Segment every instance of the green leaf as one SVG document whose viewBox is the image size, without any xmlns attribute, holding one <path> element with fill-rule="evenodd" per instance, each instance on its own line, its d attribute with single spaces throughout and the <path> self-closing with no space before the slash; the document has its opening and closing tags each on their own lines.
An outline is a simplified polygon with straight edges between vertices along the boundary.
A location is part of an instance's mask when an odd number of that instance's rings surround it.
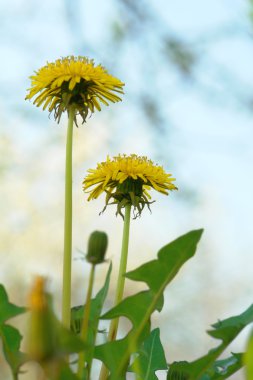
<svg viewBox="0 0 253 380">
<path fill-rule="evenodd" d="M 44 370 L 47 379 L 60 380 L 79 380 L 79 378 L 73 373 L 68 364 L 65 360 L 60 359 L 62 360 L 57 359 L 52 361 L 43 363 L 42 366 Z"/>
<path fill-rule="evenodd" d="M 12 326 L 5 324 L 0 327 L 0 335 L 2 339 L 3 349 L 4 355 L 6 360 L 10 366 L 13 374 L 15 375 L 19 372 L 19 368 L 25 361 L 26 357 L 23 353 L 19 351 L 22 338 L 22 336 L 17 329 Z"/>
<path fill-rule="evenodd" d="M 71 370 L 68 365 L 64 365 L 61 370 L 59 378 L 59 380 L 79 380 L 79 379 Z"/>
<path fill-rule="evenodd" d="M 71 331 L 66 328 L 55 318 L 55 327 L 57 330 L 57 341 L 56 354 L 67 355 L 73 353 L 77 353 L 84 350 L 88 348 L 88 344 L 87 343 L 82 341 L 78 336 Z"/>
<path fill-rule="evenodd" d="M 29 318 L 27 333 L 27 349 L 30 360 L 34 360 L 42 365 L 50 363 L 59 362 L 68 355 L 83 351 L 88 348 L 88 344 L 70 330 L 63 325 L 61 321 L 58 320 L 54 312 L 52 302 L 52 295 L 45 292 L 43 302 L 44 300 L 43 308 L 31 308 Z"/>
<path fill-rule="evenodd" d="M 252 332 L 248 342 L 247 345 L 246 351 L 244 357 L 244 361 L 246 368 L 246 380 L 253 380 L 253 329 Z"/>
<path fill-rule="evenodd" d="M 27 308 L 17 306 L 9 302 L 7 293 L 3 285 L 0 283 L 0 336 L 2 340 L 4 355 L 6 360 L 11 368 L 14 378 L 17 374 L 20 366 L 24 363 L 25 359 L 25 355 L 19 351 L 20 347 L 20 343 L 22 339 L 21 335 L 17 329 L 4 323 L 9 319 L 21 314 L 25 312 Z"/>
<path fill-rule="evenodd" d="M 214 329 L 209 331 L 208 330 L 208 334 L 215 338 L 223 340 L 221 344 L 215 348 L 209 351 L 209 353 L 202 357 L 190 363 L 186 362 L 176 362 L 169 366 L 169 370 L 167 379 L 172 380 L 178 378 L 175 376 L 180 376 L 184 379 L 191 380 L 203 380 L 201 376 L 202 376 L 215 365 L 215 361 L 228 346 L 237 336 L 241 331 L 244 327 L 253 322 L 253 305 L 251 305 L 246 311 L 241 314 L 237 316 L 231 317 L 224 320 L 218 322 L 213 325 Z M 241 368 L 238 362 L 238 369 Z"/>
<path fill-rule="evenodd" d="M 164 290 L 165 286 L 169 284 L 176 275 L 183 264 L 195 254 L 197 244 L 201 237 L 203 230 L 194 230 L 182 236 L 160 249 L 158 253 L 158 260 L 153 260 L 145 264 L 133 271 L 129 272 L 124 276 L 135 281 L 140 281 L 145 282 L 154 293 L 158 293 L 161 292 L 161 286 Z"/>
<path fill-rule="evenodd" d="M 243 354 L 241 353 L 233 353 L 231 354 L 233 355 L 228 358 L 221 360 L 219 360 L 215 361 L 214 365 L 202 376 L 200 380 L 221 380 L 229 378 L 232 375 L 240 369 L 242 368 L 243 364 L 242 360 Z"/>
<path fill-rule="evenodd" d="M 253 303 L 246 311 L 241 314 L 240 315 L 228 318 L 222 321 L 218 321 L 217 323 L 213 324 L 214 330 L 210 330 L 209 329 L 208 334 L 215 338 L 220 339 L 225 343 L 226 342 L 230 343 L 241 331 L 244 327 L 253 322 Z"/>
<path fill-rule="evenodd" d="M 3 285 L 1 283 L 0 285 L 0 325 L 7 321 L 7 320 L 25 312 L 26 310 L 26 308 L 17 306 L 9 302 L 7 293 Z"/>
<path fill-rule="evenodd" d="M 160 370 L 166 370 L 168 366 L 166 360 L 163 348 L 160 339 L 160 332 L 159 328 L 155 328 L 157 329 L 153 330 L 143 343 L 140 348 L 139 355 L 134 361 L 128 371 L 132 371 L 138 374 L 142 380 L 158 380 L 157 376 L 155 375 L 155 371 Z"/>
<path fill-rule="evenodd" d="M 150 262 L 133 271 L 126 274 L 127 278 L 137 281 L 143 281 L 147 283 L 150 289 L 125 299 L 118 305 L 101 317 L 104 319 L 110 319 L 122 316 L 126 317 L 132 322 L 133 326 L 128 335 L 123 339 L 114 342 L 110 342 L 96 347 L 95 353 L 95 357 L 104 362 L 110 372 L 109 380 L 119 380 L 124 378 L 131 354 L 138 351 L 140 345 L 150 332 L 150 325 L 149 323 L 151 315 L 155 309 L 161 310 L 163 293 L 166 287 L 176 275 L 183 264 L 194 255 L 197 244 L 202 234 L 203 230 L 195 230 L 184 235 L 162 248 L 158 253 L 158 259 Z"/>
<path fill-rule="evenodd" d="M 134 329 L 137 329 L 140 324 L 141 324 L 143 320 L 143 316 L 145 316 L 148 309 L 152 303 L 154 296 L 153 292 L 149 291 L 143 291 L 131 296 L 126 298 L 119 304 L 110 310 L 101 317 L 103 319 L 111 319 L 123 316 L 127 317 L 132 323 Z M 155 304 L 151 311 L 152 313 L 155 309 Z"/>
<path fill-rule="evenodd" d="M 200 377 L 196 378 L 202 380 L 223 380 L 228 378 L 242 368 L 243 365 L 242 360 L 242 354 L 235 354 L 233 353 L 231 357 L 222 360 L 218 360 L 214 362 L 212 366 Z M 181 362 L 176 362 L 171 365 L 168 373 L 167 380 L 175 380 L 180 379 L 184 380 L 195 379 L 191 373 L 191 363 L 183 361 Z"/>
</svg>

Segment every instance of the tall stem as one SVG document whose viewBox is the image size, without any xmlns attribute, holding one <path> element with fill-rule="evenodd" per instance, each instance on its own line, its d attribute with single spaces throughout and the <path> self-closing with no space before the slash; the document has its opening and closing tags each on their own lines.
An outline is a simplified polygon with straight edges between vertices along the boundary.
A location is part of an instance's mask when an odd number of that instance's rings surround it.
<svg viewBox="0 0 253 380">
<path fill-rule="evenodd" d="M 96 265 L 92 265 L 90 274 L 89 283 L 86 299 L 85 308 L 81 330 L 80 335 L 83 341 L 86 341 L 88 333 L 88 328 L 90 312 L 91 303 L 92 291 L 94 282 L 95 266 Z M 84 353 L 83 351 L 79 353 L 78 365 L 78 369 L 77 373 L 79 378 L 82 379 L 82 375 L 84 367 L 85 357 L 85 351 Z"/>
<path fill-rule="evenodd" d="M 68 328 L 70 327 L 71 303 L 71 275 L 72 253 L 72 156 L 73 134 L 73 125 L 75 113 L 75 108 L 71 107 L 69 110 L 69 114 L 67 134 L 66 149 L 66 155 L 65 178 L 65 210 L 64 233 L 64 248 L 63 271 L 63 277 L 62 300 L 62 321 L 64 325 Z"/>
<path fill-rule="evenodd" d="M 122 301 L 124 290 L 125 279 L 124 275 L 126 272 L 128 253 L 129 237 L 130 225 L 131 205 L 127 205 L 125 208 L 125 212 L 123 232 L 122 244 L 120 264 L 118 276 L 114 306 L 118 305 Z M 114 341 L 116 338 L 118 329 L 119 319 L 112 319 L 110 326 L 108 337 L 108 341 Z M 102 365 L 99 380 L 106 380 L 108 373 L 108 371 L 104 365 Z"/>
</svg>

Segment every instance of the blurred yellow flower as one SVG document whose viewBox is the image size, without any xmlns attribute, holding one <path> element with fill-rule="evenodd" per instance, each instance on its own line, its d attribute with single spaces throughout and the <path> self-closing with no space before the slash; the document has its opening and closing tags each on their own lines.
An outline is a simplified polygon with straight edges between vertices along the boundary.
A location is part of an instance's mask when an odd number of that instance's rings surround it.
<svg viewBox="0 0 253 380">
<path fill-rule="evenodd" d="M 46 280 L 45 278 L 41 276 L 37 276 L 34 282 L 29 298 L 29 305 L 31 310 L 43 310 L 47 307 L 47 303 L 45 290 L 45 286 Z"/>
<path fill-rule="evenodd" d="M 37 96 L 33 103 L 38 107 L 43 105 L 43 110 L 48 108 L 49 112 L 54 111 L 55 119 L 59 122 L 63 112 L 69 109 L 70 106 L 75 107 L 76 114 L 79 113 L 84 123 L 90 111 L 92 114 L 96 109 L 101 111 L 100 102 L 109 106 L 109 101 L 114 103 L 122 100 L 116 93 L 123 94 L 123 88 L 124 84 L 118 79 L 110 75 L 102 65 L 95 66 L 94 61 L 85 57 L 80 57 L 69 56 L 64 58 L 59 59 L 54 62 L 48 63 L 37 71 L 30 77 L 31 81 L 31 86 L 25 99 L 31 99 Z"/>
<path fill-rule="evenodd" d="M 173 183 L 174 179 L 171 174 L 166 173 L 162 167 L 155 164 L 146 157 L 141 157 L 134 154 L 130 155 L 119 155 L 113 158 L 107 157 L 106 161 L 98 164 L 96 169 L 88 169 L 88 175 L 84 178 L 83 185 L 84 192 L 91 192 L 87 200 L 95 199 L 104 192 L 106 193 L 106 207 L 111 199 L 114 200 L 109 204 L 117 204 L 117 213 L 121 214 L 121 209 L 130 203 L 138 211 L 136 216 L 140 215 L 146 204 L 149 208 L 151 196 L 148 191 L 152 188 L 161 193 L 168 195 L 170 190 L 176 190 L 177 188 Z"/>
<path fill-rule="evenodd" d="M 46 290 L 46 279 L 41 276 L 36 276 L 29 298 L 30 317 L 27 332 L 27 352 L 30 359 L 43 363 L 46 360 L 53 358 L 56 348 L 57 340 L 55 320 L 52 311 L 52 307 L 49 301 L 49 296 Z"/>
</svg>

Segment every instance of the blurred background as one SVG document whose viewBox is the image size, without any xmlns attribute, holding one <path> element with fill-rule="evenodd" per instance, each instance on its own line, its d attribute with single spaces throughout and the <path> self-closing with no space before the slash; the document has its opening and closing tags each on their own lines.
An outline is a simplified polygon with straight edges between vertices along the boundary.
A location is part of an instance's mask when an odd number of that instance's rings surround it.
<svg viewBox="0 0 253 380">
<path fill-rule="evenodd" d="M 106 158 L 107 154 L 130 153 L 146 155 L 176 177 L 179 190 L 167 197 L 154 193 L 155 202 L 152 206 L 152 214 L 146 209 L 140 219 L 132 221 L 128 269 L 132 269 L 144 262 L 154 258 L 159 248 L 178 236 L 196 228 L 204 228 L 205 232 L 195 258 L 188 262 L 167 290 L 164 311 L 154 316 L 153 326 L 161 326 L 161 336 L 169 363 L 175 360 L 193 360 L 218 344 L 205 333 L 212 323 L 244 311 L 252 302 L 252 246 L 253 183 L 252 172 L 253 152 L 252 148 L 253 134 L 253 1 L 239 0 L 188 1 L 150 0 L 67 0 L 43 1 L 19 0 L 0 1 L 0 73 L 0 145 L 1 149 L 0 172 L 0 205 L 1 225 L 0 254 L 0 281 L 6 285 L 12 302 L 25 305 L 30 285 L 36 274 L 48 275 L 50 290 L 54 292 L 56 311 L 60 310 L 63 237 L 63 212 L 66 118 L 58 125 L 48 114 L 25 100 L 26 90 L 30 85 L 29 76 L 46 63 L 67 55 L 82 55 L 93 58 L 126 84 L 122 102 L 104 108 L 74 130 L 74 148 L 73 305 L 83 304 L 89 267 L 83 259 L 89 234 L 96 229 L 107 231 L 109 238 L 108 258 L 113 261 L 114 270 L 107 307 L 112 305 L 121 241 L 122 219 L 115 216 L 115 209 L 111 205 L 104 214 L 98 215 L 104 205 L 103 199 L 87 203 L 81 184 L 87 170 Z M 247 329 L 231 347 L 231 351 L 240 352 L 244 349 Z M 102 285 L 108 264 L 98 267 L 96 292 Z M 8 380 L 10 375 L 0 355 L 1 378 Z M 142 284 L 135 285 L 128 281 L 126 295 L 142 288 Z M 242 379 L 244 375 L 239 373 L 230 379 Z M 21 379 L 32 378 L 25 374 Z"/>
</svg>

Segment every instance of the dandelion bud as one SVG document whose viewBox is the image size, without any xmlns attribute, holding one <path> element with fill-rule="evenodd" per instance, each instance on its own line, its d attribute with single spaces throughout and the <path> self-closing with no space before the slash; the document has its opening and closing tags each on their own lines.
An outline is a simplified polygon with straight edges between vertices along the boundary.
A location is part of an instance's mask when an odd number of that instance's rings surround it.
<svg viewBox="0 0 253 380">
<path fill-rule="evenodd" d="M 55 326 L 54 322 L 51 308 L 48 301 L 48 295 L 45 290 L 45 278 L 38 276 L 35 281 L 32 288 L 29 298 L 29 304 L 31 313 L 30 318 L 28 329 L 28 335 L 27 350 L 30 358 L 36 361 L 41 362 L 53 356 L 55 349 L 56 341 Z"/>
<path fill-rule="evenodd" d="M 108 243 L 108 238 L 106 233 L 101 231 L 95 231 L 90 235 L 88 243 L 88 252 L 86 258 L 88 262 L 94 265 L 104 262 L 104 258 L 105 256 Z"/>
</svg>

